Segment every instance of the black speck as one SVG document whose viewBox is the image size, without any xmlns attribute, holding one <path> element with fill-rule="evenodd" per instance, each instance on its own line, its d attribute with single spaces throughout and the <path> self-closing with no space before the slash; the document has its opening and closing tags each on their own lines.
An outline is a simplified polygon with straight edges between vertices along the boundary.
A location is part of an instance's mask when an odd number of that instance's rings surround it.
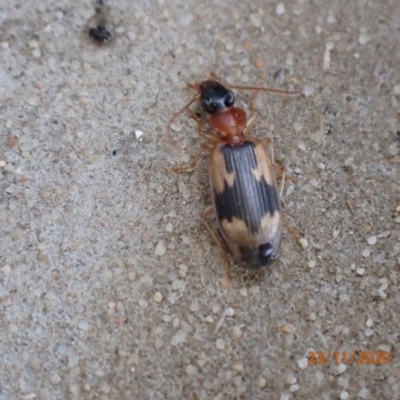
<svg viewBox="0 0 400 400">
<path fill-rule="evenodd" d="M 99 25 L 95 28 L 90 28 L 89 31 L 89 35 L 91 38 L 99 43 L 107 43 L 111 38 L 111 34 L 103 25 Z"/>
<path fill-rule="evenodd" d="M 117 154 L 117 150 L 115 150 L 112 152 L 113 156 L 116 156 Z"/>
<path fill-rule="evenodd" d="M 273 75 L 273 79 L 276 80 L 280 75 L 283 69 L 281 68 L 279 68 Z"/>
<path fill-rule="evenodd" d="M 352 97 L 350 96 L 346 96 L 345 99 L 347 102 L 351 102 L 352 101 Z"/>
</svg>

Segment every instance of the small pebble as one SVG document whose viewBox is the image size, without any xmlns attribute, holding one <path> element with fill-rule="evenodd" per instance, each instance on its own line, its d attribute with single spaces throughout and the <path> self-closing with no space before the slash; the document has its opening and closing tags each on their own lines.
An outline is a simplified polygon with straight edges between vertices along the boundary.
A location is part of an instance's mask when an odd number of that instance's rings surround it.
<svg viewBox="0 0 400 400">
<path fill-rule="evenodd" d="M 55 385 L 60 383 L 61 381 L 61 379 L 59 375 L 57 374 L 52 374 L 50 378 L 51 383 Z"/>
<path fill-rule="evenodd" d="M 216 340 L 216 347 L 220 350 L 224 350 L 225 348 L 225 342 L 224 340 L 219 338 L 219 339 Z"/>
<path fill-rule="evenodd" d="M 147 308 L 148 306 L 148 302 L 144 299 L 140 299 L 139 302 L 139 306 L 142 308 Z"/>
<path fill-rule="evenodd" d="M 238 326 L 234 326 L 232 329 L 233 336 L 238 337 L 240 337 L 242 335 L 242 331 L 240 327 Z"/>
<path fill-rule="evenodd" d="M 37 397 L 35 393 L 28 393 L 26 394 L 21 396 L 21 399 L 24 400 L 31 400 L 36 398 Z"/>
<path fill-rule="evenodd" d="M 291 385 L 289 389 L 292 393 L 299 390 L 300 388 L 301 387 L 297 384 L 293 384 L 295 385 Z"/>
<path fill-rule="evenodd" d="M 145 134 L 143 132 L 139 130 L 135 130 L 135 136 L 138 141 L 141 141 L 142 140 L 142 136 Z"/>
<path fill-rule="evenodd" d="M 369 249 L 367 248 L 363 250 L 362 254 L 364 258 L 365 258 L 369 257 L 371 253 Z"/>
<path fill-rule="evenodd" d="M 366 329 L 365 332 L 365 336 L 367 337 L 371 337 L 374 333 L 372 329 Z"/>
<path fill-rule="evenodd" d="M 279 3 L 276 7 L 276 14 L 279 15 L 283 15 L 285 12 L 286 11 L 284 3 Z"/>
<path fill-rule="evenodd" d="M 266 387 L 267 382 L 264 378 L 260 378 L 259 383 L 259 388 L 262 389 Z"/>
<path fill-rule="evenodd" d="M 197 368 L 193 365 L 188 365 L 186 368 L 186 373 L 188 376 L 192 376 L 196 374 L 197 372 Z"/>
<path fill-rule="evenodd" d="M 34 49 L 39 47 L 39 43 L 35 40 L 30 40 L 28 43 L 29 48 Z"/>
<path fill-rule="evenodd" d="M 250 19 L 254 26 L 257 28 L 261 27 L 261 18 L 260 14 L 253 13 L 255 14 L 250 14 Z"/>
<path fill-rule="evenodd" d="M 165 242 L 162 240 L 160 240 L 157 244 L 155 251 L 155 254 L 158 256 L 162 256 L 166 253 L 166 249 Z"/>
<path fill-rule="evenodd" d="M 182 285 L 181 284 L 181 280 L 175 279 L 172 283 L 172 289 L 174 290 L 178 290 L 180 289 Z"/>
<path fill-rule="evenodd" d="M 340 363 L 337 368 L 337 373 L 338 375 L 344 373 L 342 372 L 346 371 L 347 367 L 345 364 L 341 363 Z"/>
<path fill-rule="evenodd" d="M 379 296 L 383 299 L 386 299 L 387 297 L 387 295 L 384 290 L 380 288 L 379 290 L 378 288 L 378 292 Z"/>
<path fill-rule="evenodd" d="M 292 385 L 296 383 L 297 381 L 297 379 L 293 376 L 292 375 L 288 376 L 285 380 L 285 384 L 288 385 Z"/>
<path fill-rule="evenodd" d="M 303 92 L 305 97 L 309 97 L 313 95 L 314 91 L 314 87 L 311 85 L 306 85 L 304 88 Z"/>
<path fill-rule="evenodd" d="M 161 293 L 160 292 L 156 292 L 153 297 L 153 299 L 156 303 L 160 303 L 162 301 L 163 297 Z"/>
<path fill-rule="evenodd" d="M 110 387 L 107 383 L 103 382 L 100 387 L 100 389 L 103 393 L 107 393 L 106 394 L 110 392 L 111 388 Z"/>
<path fill-rule="evenodd" d="M 340 394 L 340 398 L 341 400 L 345 400 L 349 398 L 349 393 L 347 391 L 343 390 Z"/>
<path fill-rule="evenodd" d="M 232 317 L 234 315 L 234 311 L 233 308 L 227 308 L 225 311 L 225 316 L 230 317 Z"/>
<path fill-rule="evenodd" d="M 308 262 L 308 266 L 311 270 L 312 269 L 315 267 L 316 263 L 316 262 L 312 260 Z"/>
<path fill-rule="evenodd" d="M 290 333 L 292 330 L 292 326 L 287 324 L 283 326 L 282 331 L 285 333 Z"/>
<path fill-rule="evenodd" d="M 308 360 L 307 358 L 303 358 L 299 360 L 298 360 L 297 364 L 299 368 L 303 370 L 304 369 L 308 366 Z"/>
<path fill-rule="evenodd" d="M 365 271 L 365 268 L 362 268 L 360 267 L 356 269 L 356 270 L 357 275 L 361 275 L 360 276 L 364 275 Z"/>
<path fill-rule="evenodd" d="M 6 163 L 4 160 L 0 160 L 0 168 L 3 168 L 6 164 Z"/>
<path fill-rule="evenodd" d="M 385 352 L 391 352 L 391 346 L 387 345 L 382 344 L 384 345 L 380 345 L 379 344 L 378 349 Z"/>
<path fill-rule="evenodd" d="M 373 245 L 376 244 L 377 240 L 377 238 L 374 234 L 373 236 L 370 236 L 367 240 L 367 241 L 369 245 Z"/>
<path fill-rule="evenodd" d="M 213 304 L 212 311 L 215 315 L 216 314 L 220 311 L 220 306 L 216 304 L 214 306 Z"/>
<path fill-rule="evenodd" d="M 79 329 L 84 330 L 82 331 L 87 331 L 89 328 L 89 323 L 86 321 L 81 321 L 78 325 Z"/>
<path fill-rule="evenodd" d="M 305 238 L 301 238 L 300 237 L 299 242 L 303 248 L 306 248 L 308 245 L 307 240 Z"/>
</svg>

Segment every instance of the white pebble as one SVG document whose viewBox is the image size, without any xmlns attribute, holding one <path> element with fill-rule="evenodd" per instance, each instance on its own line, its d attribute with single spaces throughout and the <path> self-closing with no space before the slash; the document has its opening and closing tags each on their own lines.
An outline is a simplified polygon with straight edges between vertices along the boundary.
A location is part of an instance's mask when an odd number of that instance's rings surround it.
<svg viewBox="0 0 400 400">
<path fill-rule="evenodd" d="M 212 310 L 214 314 L 217 314 L 220 310 L 220 306 L 216 304 L 212 306 Z"/>
<path fill-rule="evenodd" d="M 340 363 L 337 368 L 337 373 L 338 375 L 344 373 L 342 372 L 346 371 L 347 367 L 345 364 L 341 363 Z"/>
<path fill-rule="evenodd" d="M 313 95 L 314 91 L 314 87 L 311 85 L 306 85 L 304 88 L 303 92 L 306 98 L 307 97 L 311 97 L 309 96 Z"/>
<path fill-rule="evenodd" d="M 238 326 L 234 326 L 232 329 L 233 336 L 238 337 L 240 337 L 242 335 L 242 331 L 240 327 Z"/>
<path fill-rule="evenodd" d="M 330 24 L 336 23 L 335 22 L 336 20 L 334 15 L 330 12 L 329 13 L 327 19 L 327 23 Z"/>
<path fill-rule="evenodd" d="M 186 372 L 188 376 L 192 376 L 196 374 L 197 372 L 197 368 L 193 365 L 188 365 L 186 368 Z"/>
<path fill-rule="evenodd" d="M 301 387 L 297 384 L 292 384 L 294 385 L 291 385 L 289 389 L 292 393 L 299 390 L 300 388 Z"/>
<path fill-rule="evenodd" d="M 180 329 L 181 330 L 178 330 L 176 334 L 172 337 L 171 342 L 171 343 L 173 346 L 177 346 L 185 342 L 186 338 L 186 333 L 184 330 Z"/>
<path fill-rule="evenodd" d="M 225 311 L 225 316 L 230 317 L 232 317 L 234 314 L 234 309 L 232 308 L 227 308 Z"/>
<path fill-rule="evenodd" d="M 316 266 L 316 262 L 312 260 L 308 262 L 308 266 L 311 270 L 312 269 Z"/>
<path fill-rule="evenodd" d="M 343 390 L 340 394 L 340 398 L 341 400 L 345 400 L 348 399 L 349 395 L 347 391 Z"/>
<path fill-rule="evenodd" d="M 79 328 L 80 329 L 84 331 L 87 331 L 89 328 L 89 323 L 86 321 L 81 321 L 78 326 Z"/>
<path fill-rule="evenodd" d="M 363 45 L 367 43 L 372 39 L 371 35 L 370 35 L 367 33 L 361 33 L 359 36 L 359 42 L 362 46 Z"/>
<path fill-rule="evenodd" d="M 372 329 L 366 329 L 365 332 L 365 336 L 367 337 L 371 337 L 374 333 Z"/>
<path fill-rule="evenodd" d="M 378 288 L 378 293 L 379 295 L 382 299 L 386 299 L 387 295 L 384 291 L 384 290 L 380 288 L 379 290 Z"/>
<path fill-rule="evenodd" d="M 144 134 L 143 132 L 139 130 L 135 130 L 135 136 L 138 141 L 139 141 L 143 140 L 141 139 Z"/>
<path fill-rule="evenodd" d="M 307 240 L 305 238 L 301 238 L 300 237 L 299 242 L 303 248 L 306 248 L 308 245 Z"/>
<path fill-rule="evenodd" d="M 371 328 L 373 325 L 373 321 L 371 318 L 367 320 L 366 325 L 367 327 Z"/>
<path fill-rule="evenodd" d="M 155 254 L 158 256 L 162 256 L 166 253 L 166 249 L 165 242 L 162 240 L 160 240 L 157 244 L 155 251 Z"/>
<path fill-rule="evenodd" d="M 289 376 L 285 379 L 285 384 L 290 385 L 292 385 L 296 383 L 297 381 L 296 377 L 295 377 L 291 375 Z"/>
<path fill-rule="evenodd" d="M 225 348 L 225 342 L 224 340 L 219 338 L 219 339 L 216 340 L 216 347 L 220 350 L 224 350 Z"/>
<path fill-rule="evenodd" d="M 369 257 L 371 253 L 369 249 L 367 248 L 363 250 L 362 254 L 364 258 L 365 258 Z"/>
<path fill-rule="evenodd" d="M 362 268 L 360 267 L 356 269 L 356 270 L 357 275 L 361 275 L 360 276 L 364 275 L 365 271 L 365 268 Z"/>
<path fill-rule="evenodd" d="M 367 240 L 369 245 L 373 245 L 376 244 L 377 240 L 377 238 L 374 234 L 373 236 L 370 236 Z"/>
<path fill-rule="evenodd" d="M 265 388 L 265 387 L 267 383 L 267 382 L 264 378 L 260 378 L 259 383 L 259 388 L 261 389 Z"/>
<path fill-rule="evenodd" d="M 303 358 L 299 360 L 298 360 L 297 364 L 300 369 L 305 369 L 308 365 L 308 360 L 307 358 Z"/>
<path fill-rule="evenodd" d="M 57 374 L 52 374 L 50 378 L 51 383 L 55 385 L 60 383 L 61 381 L 61 379 L 59 375 Z"/>
<path fill-rule="evenodd" d="M 279 3 L 276 8 L 276 14 L 279 15 L 283 15 L 285 12 L 286 11 L 284 3 Z"/>
<path fill-rule="evenodd" d="M 260 14 L 250 14 L 250 19 L 254 26 L 258 28 L 261 26 L 261 18 Z"/>
<path fill-rule="evenodd" d="M 170 233 L 172 232 L 174 227 L 172 223 L 167 223 L 166 227 L 165 228 L 166 231 Z"/>
<path fill-rule="evenodd" d="M 384 345 L 380 345 L 379 344 L 378 349 L 385 352 L 391 352 L 391 346 L 387 345 L 382 344 Z"/>
<path fill-rule="evenodd" d="M 35 40 L 30 40 L 28 43 L 29 48 L 34 49 L 39 47 L 39 43 Z"/>
<path fill-rule="evenodd" d="M 161 293 L 160 292 L 156 292 L 153 297 L 153 299 L 156 303 L 160 303 L 162 301 L 163 297 Z"/>
<path fill-rule="evenodd" d="M 148 306 L 148 302 L 144 299 L 140 299 L 139 302 L 139 306 L 142 308 L 147 308 Z"/>
</svg>

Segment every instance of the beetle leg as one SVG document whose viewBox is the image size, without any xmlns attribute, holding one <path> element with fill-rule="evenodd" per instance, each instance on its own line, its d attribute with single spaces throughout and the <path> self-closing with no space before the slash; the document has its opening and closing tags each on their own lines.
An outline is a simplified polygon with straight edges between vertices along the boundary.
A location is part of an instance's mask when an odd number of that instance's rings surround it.
<svg viewBox="0 0 400 400">
<path fill-rule="evenodd" d="M 215 133 L 211 131 L 207 131 L 202 129 L 204 125 L 202 121 L 194 111 L 190 109 L 188 109 L 191 118 L 193 118 L 197 123 L 197 129 L 200 136 L 204 138 L 207 142 L 214 146 L 215 145 L 221 142 L 221 138 Z"/>
<path fill-rule="evenodd" d="M 213 147 L 213 145 L 209 143 L 203 143 L 194 157 L 193 161 L 189 165 L 182 167 L 174 168 L 170 168 L 166 169 L 166 172 L 170 173 L 171 172 L 176 173 L 180 173 L 190 171 L 194 169 L 200 157 L 204 150 L 209 149 L 210 151 Z"/>
<path fill-rule="evenodd" d="M 202 213 L 201 216 L 202 221 L 211 235 L 214 240 L 221 250 L 223 255 L 225 272 L 226 282 L 227 286 L 229 286 L 231 281 L 230 268 L 230 264 L 228 258 L 228 254 L 224 244 L 222 242 L 217 236 L 215 232 L 210 225 L 207 220 L 210 216 L 214 214 L 214 210 L 213 206 L 207 206 Z"/>
<path fill-rule="evenodd" d="M 257 111 L 256 110 L 252 112 L 249 119 L 248 120 L 245 128 L 243 131 L 243 135 L 246 136 L 249 134 L 252 129 L 253 125 L 254 125 L 255 119 L 257 115 Z"/>
</svg>

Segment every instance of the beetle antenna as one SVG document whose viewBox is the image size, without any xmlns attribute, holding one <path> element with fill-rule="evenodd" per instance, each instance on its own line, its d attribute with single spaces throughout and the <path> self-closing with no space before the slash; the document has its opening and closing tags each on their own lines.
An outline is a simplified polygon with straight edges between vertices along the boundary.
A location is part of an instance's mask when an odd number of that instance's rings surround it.
<svg viewBox="0 0 400 400">
<path fill-rule="evenodd" d="M 304 91 L 300 90 L 296 91 L 292 91 L 277 89 L 265 87 L 253 86 L 247 86 L 233 85 L 227 84 L 226 86 L 230 88 L 230 89 L 249 90 L 265 91 L 274 93 L 285 94 L 300 94 Z"/>
<path fill-rule="evenodd" d="M 172 116 L 168 122 L 167 127 L 167 134 L 170 135 L 171 130 L 171 126 L 174 121 L 178 118 L 178 116 L 188 109 L 192 104 L 200 98 L 200 94 L 197 94 L 182 108 Z"/>
</svg>

